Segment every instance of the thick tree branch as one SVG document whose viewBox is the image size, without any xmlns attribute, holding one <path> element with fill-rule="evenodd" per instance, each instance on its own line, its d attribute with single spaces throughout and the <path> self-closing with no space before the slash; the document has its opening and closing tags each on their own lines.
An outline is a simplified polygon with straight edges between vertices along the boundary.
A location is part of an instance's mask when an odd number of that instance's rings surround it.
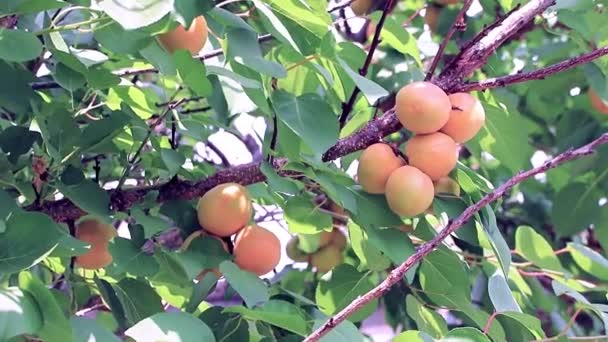
<svg viewBox="0 0 608 342">
<path fill-rule="evenodd" d="M 463 6 L 452 24 L 452 25 L 441 43 L 437 52 L 432 61 L 426 76 L 425 79 L 426 81 L 430 81 L 437 67 L 447 45 L 451 39 L 456 30 L 457 30 L 464 25 L 464 18 L 467 11 L 471 5 L 473 0 L 465 0 Z"/>
<path fill-rule="evenodd" d="M 455 86 L 452 90 L 455 92 L 466 92 L 506 86 L 511 84 L 534 80 L 544 79 L 545 77 L 574 67 L 579 65 L 584 64 L 608 54 L 608 45 L 593 51 L 552 65 L 548 67 L 525 73 L 521 73 L 488 79 L 475 82 L 468 82 Z"/>
<path fill-rule="evenodd" d="M 452 221 L 437 235 L 431 240 L 420 246 L 413 255 L 392 271 L 385 280 L 373 289 L 355 300 L 342 310 L 333 316 L 303 341 L 312 342 L 318 340 L 352 314 L 375 299 L 383 295 L 395 284 L 402 280 L 406 273 L 440 245 L 445 239 L 465 224 L 479 211 L 492 202 L 500 198 L 514 186 L 533 176 L 547 171 L 572 160 L 591 154 L 601 145 L 608 143 L 608 133 L 604 133 L 600 137 L 588 144 L 576 149 L 567 151 L 549 160 L 540 166 L 518 174 L 511 178 L 473 205 L 469 207 L 458 217 Z"/>
</svg>

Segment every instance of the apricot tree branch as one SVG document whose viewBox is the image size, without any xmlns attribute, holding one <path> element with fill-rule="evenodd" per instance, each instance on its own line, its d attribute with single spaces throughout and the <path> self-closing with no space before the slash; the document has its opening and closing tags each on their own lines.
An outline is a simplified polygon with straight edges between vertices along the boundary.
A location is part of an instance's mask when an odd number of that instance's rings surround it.
<svg viewBox="0 0 608 342">
<path fill-rule="evenodd" d="M 394 0 L 387 0 L 381 16 L 377 25 L 375 31 L 367 56 L 363 65 L 359 71 L 360 76 L 366 76 L 367 73 L 373 59 L 374 53 L 380 43 L 380 36 L 387 16 L 392 6 Z M 357 97 L 360 91 L 359 87 L 355 86 L 355 87 L 348 101 L 342 105 L 342 112 L 339 119 L 340 127 L 344 127 L 349 115 L 352 110 Z"/>
<path fill-rule="evenodd" d="M 468 82 L 455 86 L 452 90 L 455 92 L 466 92 L 506 86 L 511 84 L 534 80 L 544 79 L 547 76 L 584 64 L 608 54 L 608 46 L 604 46 L 585 54 L 551 65 L 551 66 L 525 73 L 521 73 L 488 79 L 475 82 Z"/>
<path fill-rule="evenodd" d="M 452 221 L 432 239 L 422 245 L 400 265 L 389 273 L 388 277 L 373 289 L 365 294 L 357 298 L 342 310 L 331 317 L 322 325 L 303 341 L 310 342 L 317 341 L 323 336 L 342 322 L 352 314 L 375 299 L 386 293 L 395 284 L 402 280 L 406 273 L 433 251 L 449 236 L 465 224 L 479 211 L 492 202 L 500 198 L 514 186 L 533 176 L 557 167 L 565 163 L 593 153 L 601 145 L 608 143 L 608 133 L 605 133 L 588 144 L 578 148 L 568 150 L 547 161 L 540 166 L 515 175 L 493 191 L 484 196 L 481 200 L 464 210 L 461 215 Z"/>
<path fill-rule="evenodd" d="M 472 4 L 472 0 L 465 0 L 462 8 L 454 20 L 450 28 L 439 47 L 437 52 L 432 61 L 426 76 L 425 79 L 427 81 L 431 80 L 437 66 L 443 55 L 445 49 L 447 45 L 451 39 L 456 30 L 460 29 L 464 24 L 464 17 L 467 11 Z"/>
</svg>

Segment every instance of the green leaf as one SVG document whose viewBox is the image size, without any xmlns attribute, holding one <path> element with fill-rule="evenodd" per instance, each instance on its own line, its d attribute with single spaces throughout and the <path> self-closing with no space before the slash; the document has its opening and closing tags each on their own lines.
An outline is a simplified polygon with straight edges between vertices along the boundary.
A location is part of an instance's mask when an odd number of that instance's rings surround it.
<svg viewBox="0 0 608 342">
<path fill-rule="evenodd" d="M 359 73 L 352 70 L 350 66 L 345 62 L 342 59 L 338 58 L 338 63 L 361 91 L 368 101 L 370 105 L 375 105 L 379 99 L 389 95 L 388 91 L 387 91 L 376 83 L 360 75 Z"/>
<path fill-rule="evenodd" d="M 332 217 L 329 215 L 320 211 L 314 204 L 310 198 L 295 196 L 287 200 L 283 207 L 284 211 L 284 215 L 291 233 L 314 234 L 331 230 L 332 226 Z"/>
<path fill-rule="evenodd" d="M 599 206 L 598 202 L 600 197 L 595 187 L 591 187 L 587 184 L 579 183 L 571 183 L 559 191 L 555 198 L 551 213 L 551 219 L 557 232 L 559 237 L 569 236 L 577 233 L 585 229 L 598 218 L 600 217 L 602 209 Z"/>
<path fill-rule="evenodd" d="M 434 295 L 432 297 L 435 302 L 435 298 L 441 295 L 448 297 L 455 297 L 453 299 L 470 301 L 469 281 L 465 267 L 462 262 L 454 252 L 442 247 L 429 254 L 423 261 L 420 267 L 419 274 L 419 278 L 422 289 Z M 443 305 L 446 303 L 439 303 L 438 304 Z"/>
<path fill-rule="evenodd" d="M 70 235 L 66 232 L 59 241 L 57 246 L 50 255 L 50 257 L 69 257 L 74 256 L 81 255 L 85 253 L 89 250 L 89 244 L 77 239 Z"/>
<path fill-rule="evenodd" d="M 463 328 L 457 328 L 450 331 L 445 337 L 442 341 L 449 342 L 465 341 L 474 342 L 491 342 L 491 340 L 479 330 L 475 328 L 469 327 L 465 327 Z"/>
<path fill-rule="evenodd" d="M 288 127 L 301 138 L 303 143 L 310 147 L 313 151 L 320 154 L 324 153 L 327 149 L 335 144 L 338 138 L 338 121 L 330 106 L 319 96 L 315 94 L 307 94 L 297 97 L 283 91 L 276 91 L 272 93 L 271 100 L 276 111 L 277 117 Z"/>
<path fill-rule="evenodd" d="M 203 14 L 208 11 L 213 7 L 212 3 L 206 1 L 190 0 L 175 0 L 174 8 L 175 7 L 174 13 L 179 16 L 180 16 L 183 21 L 184 26 L 189 27 L 193 20 L 197 17 Z"/>
<path fill-rule="evenodd" d="M 374 288 L 376 283 L 371 276 L 371 272 L 362 273 L 357 271 L 352 265 L 342 264 L 333 269 L 330 280 L 321 280 L 316 289 L 315 296 L 315 300 L 321 311 L 327 315 L 332 315 L 344 308 L 359 296 L 364 294 Z M 348 318 L 351 322 L 358 322 L 368 317 L 374 312 L 378 305 L 377 298 L 359 310 Z"/>
<path fill-rule="evenodd" d="M 516 301 L 504 275 L 502 270 L 497 269 L 488 280 L 488 293 L 496 311 L 497 312 L 516 312 L 521 313 L 522 311 Z"/>
<path fill-rule="evenodd" d="M 147 214 L 143 212 L 141 208 L 136 206 L 136 207 L 131 208 L 130 213 L 131 217 L 133 217 L 137 223 L 143 226 L 144 230 L 144 237 L 149 238 L 160 232 L 161 232 L 169 228 L 170 224 L 165 220 L 159 217 L 147 215 Z"/>
<path fill-rule="evenodd" d="M 207 236 L 203 236 L 193 240 L 185 251 L 179 252 L 174 255 L 188 275 L 189 279 L 194 279 L 202 271 L 206 269 L 217 269 L 221 263 L 226 260 L 231 260 L 231 255 L 225 251 L 222 244 L 217 239 Z"/>
<path fill-rule="evenodd" d="M 99 278 L 95 275 L 94 281 L 104 302 L 110 309 L 112 315 L 120 327 L 126 327 L 128 324 L 127 319 L 125 316 L 125 312 L 115 290 L 110 283 L 105 280 Z"/>
<path fill-rule="evenodd" d="M 154 66 L 161 74 L 169 76 L 173 76 L 177 75 L 177 70 L 175 62 L 172 55 L 166 51 L 163 47 L 161 47 L 158 41 L 152 41 L 149 45 L 144 48 L 140 50 L 140 54 Z"/>
<path fill-rule="evenodd" d="M 187 305 L 185 309 L 188 312 L 193 313 L 207 296 L 217 283 L 218 279 L 214 272 L 207 272 L 202 279 L 195 284 L 190 298 Z"/>
<path fill-rule="evenodd" d="M 408 55 L 414 59 L 419 66 L 421 66 L 420 53 L 418 49 L 418 45 L 414 36 L 410 34 L 398 19 L 397 17 L 392 16 L 388 16 L 385 21 L 380 37 L 382 43 L 387 45 L 403 54 Z M 377 24 L 380 18 L 381 14 L 380 12 L 375 12 L 369 17 L 373 22 Z"/>
<path fill-rule="evenodd" d="M 86 180 L 76 185 L 68 185 L 58 184 L 58 190 L 68 198 L 76 205 L 84 211 L 101 217 L 106 217 L 110 215 L 110 211 L 109 207 L 110 203 L 110 199 L 108 193 L 104 190 L 96 183 L 90 180 Z"/>
<path fill-rule="evenodd" d="M 5 0 L 0 6 L 0 13 L 7 14 L 20 14 L 20 15 L 40 12 L 64 7 L 70 4 L 66 2 L 58 0 Z"/>
<path fill-rule="evenodd" d="M 278 63 L 269 61 L 263 58 L 256 31 L 239 28 L 233 28 L 227 31 L 227 35 L 226 57 L 231 60 L 245 66 L 255 71 L 268 76 L 277 78 L 281 78 L 285 77 L 287 73 L 284 67 Z"/>
<path fill-rule="evenodd" d="M 384 195 L 376 195 L 370 194 L 362 190 L 360 186 L 355 186 L 347 188 L 355 198 L 356 202 L 356 212 L 352 212 L 352 219 L 361 226 L 366 227 L 394 227 L 402 224 L 401 219 L 389 208 Z M 345 206 L 345 208 L 350 209 Z"/>
<path fill-rule="evenodd" d="M 137 247 L 131 240 L 120 237 L 116 237 L 111 240 L 108 246 L 108 249 L 112 256 L 112 263 L 105 269 L 111 274 L 116 274 L 129 273 L 129 275 L 146 277 L 147 276 L 152 276 L 159 271 L 159 265 L 153 256 L 145 254 L 142 249 Z"/>
<path fill-rule="evenodd" d="M 162 341 L 180 342 L 199 341 L 204 341 L 215 342 L 216 340 L 210 328 L 202 321 L 189 314 L 180 312 L 174 312 L 168 313 L 162 312 L 146 318 L 127 330 L 124 334 L 134 339 L 137 342 Z"/>
<path fill-rule="evenodd" d="M 59 242 L 67 233 L 61 230 L 58 225 L 47 216 L 41 213 L 27 212 L 14 212 L 6 222 L 6 230 L 0 234 L 0 274 L 11 274 L 28 268 L 38 263 L 53 251 Z"/>
<path fill-rule="evenodd" d="M 148 93 L 144 93 L 141 89 L 133 86 L 118 86 L 110 88 L 107 98 L 107 104 L 108 108 L 117 111 L 121 109 L 121 104 L 124 103 L 130 107 L 141 119 L 149 119 L 157 110 L 154 104 L 155 98 Z"/>
<path fill-rule="evenodd" d="M 521 226 L 517 229 L 515 238 L 517 251 L 522 254 L 525 258 L 539 267 L 562 272 L 563 270 L 562 265 L 548 242 L 530 226 Z"/>
<path fill-rule="evenodd" d="M 382 271 L 387 269 L 390 265 L 390 260 L 385 256 L 384 256 L 380 250 L 370 243 L 367 233 L 353 221 L 349 220 L 348 225 L 350 245 L 360 261 L 358 268 L 359 272 L 367 269 L 374 271 Z"/>
<path fill-rule="evenodd" d="M 401 333 L 395 337 L 392 341 L 393 342 L 434 342 L 435 340 L 429 335 L 425 332 L 414 330 L 410 330 Z"/>
<path fill-rule="evenodd" d="M 290 46 L 296 51 L 300 53 L 300 49 L 292 37 L 290 33 L 283 23 L 281 22 L 280 18 L 276 16 L 270 8 L 260 0 L 252 0 L 253 3 L 256 9 L 260 13 L 263 20 L 264 26 L 269 30 L 273 37 L 275 37 L 285 44 Z"/>
<path fill-rule="evenodd" d="M 135 2 L 128 0 L 100 0 L 97 4 L 103 11 L 127 30 L 131 30 L 150 25 L 158 21 L 173 10 L 173 1 L 159 0 L 142 0 Z"/>
<path fill-rule="evenodd" d="M 185 163 L 186 159 L 185 156 L 177 151 L 170 149 L 163 148 L 160 152 L 161 158 L 163 161 L 169 172 L 169 178 L 170 178 L 177 174 L 181 167 Z"/>
<path fill-rule="evenodd" d="M 502 312 L 500 316 L 507 317 L 514 320 L 524 327 L 538 339 L 545 338 L 545 334 L 542 327 L 540 319 L 534 316 L 527 314 L 523 313 L 511 312 Z"/>
<path fill-rule="evenodd" d="M 241 313 L 246 320 L 259 320 L 286 330 L 301 336 L 306 336 L 308 332 L 307 323 L 305 319 L 304 314 L 299 307 L 291 303 L 281 300 L 270 300 L 261 306 L 251 309 L 246 308 L 242 306 L 235 306 L 224 309 L 224 312 Z"/>
<path fill-rule="evenodd" d="M 121 112 L 113 112 L 112 115 L 105 117 L 101 120 L 95 121 L 87 125 L 81 133 L 78 145 L 83 151 L 92 150 L 99 146 L 108 142 L 122 132 L 124 127 L 131 119 L 125 114 Z M 114 89 L 130 89 L 128 88 L 122 88 L 111 88 Z"/>
<path fill-rule="evenodd" d="M 96 320 L 83 317 L 74 316 L 69 320 L 74 334 L 74 342 L 89 342 L 91 341 L 118 342 L 121 340 L 109 330 L 98 323 Z"/>
<path fill-rule="evenodd" d="M 262 280 L 252 273 L 241 270 L 233 263 L 229 261 L 223 261 L 220 265 L 220 271 L 224 276 L 230 285 L 243 299 L 248 307 L 252 308 L 253 307 L 264 303 L 269 300 L 269 290 Z"/>
<path fill-rule="evenodd" d="M 48 288 L 37 278 L 28 272 L 21 272 L 19 275 L 19 286 L 21 290 L 26 291 L 31 295 L 41 311 L 43 322 L 43 326 L 37 333 L 43 340 L 54 341 L 73 341 L 73 338 L 69 322 L 55 298 Z"/>
<path fill-rule="evenodd" d="M 192 57 L 189 51 L 181 49 L 173 53 L 173 59 L 177 68 L 178 74 L 182 81 L 197 95 L 206 97 L 211 95 L 212 91 L 212 85 L 207 76 L 207 71 L 204 64 Z"/>
<path fill-rule="evenodd" d="M 85 85 L 86 79 L 84 75 L 68 67 L 62 63 L 57 64 L 53 73 L 53 77 L 56 82 L 63 88 L 71 92 L 77 90 Z"/>
<path fill-rule="evenodd" d="M 12 82 L 0 82 L 0 105 L 11 111 L 12 111 L 19 115 L 25 115 L 30 107 L 30 100 L 35 99 L 36 95 L 28 83 L 34 80 L 32 76 L 28 71 L 14 68 L 12 66 L 1 60 L 0 61 L 0 74 L 6 79 L 10 79 Z"/>
<path fill-rule="evenodd" d="M 508 277 L 511 261 L 511 252 L 509 247 L 501 233 L 497 225 L 495 213 L 490 206 L 485 206 L 481 212 L 484 231 L 487 235 L 495 255 L 496 255 L 503 272 L 504 277 Z"/>
<path fill-rule="evenodd" d="M 270 0 L 265 2 L 269 3 L 274 10 L 284 16 L 292 20 L 304 29 L 320 38 L 324 36 L 327 33 L 328 27 L 331 23 L 331 17 L 327 12 L 326 4 L 318 1 L 313 2 L 296 0 Z"/>
<path fill-rule="evenodd" d="M 597 252 L 581 244 L 572 242 L 568 244 L 568 248 L 573 259 L 579 267 L 589 274 L 597 278 L 608 281 L 608 260 Z"/>
<path fill-rule="evenodd" d="M 12 163 L 16 163 L 19 157 L 30 150 L 34 144 L 39 144 L 43 141 L 40 133 L 32 131 L 24 127 L 18 126 L 10 126 L 0 132 L 0 147 L 4 152 L 8 154 L 8 158 Z"/>
<path fill-rule="evenodd" d="M 104 25 L 94 30 L 94 37 L 102 46 L 113 52 L 120 54 L 126 54 L 135 53 L 149 45 L 152 41 L 152 38 L 146 32 L 140 31 L 126 30 L 121 27 L 119 23 L 114 22 L 106 26 Z"/>
<path fill-rule="evenodd" d="M 378 249 L 395 264 L 400 264 L 406 260 L 409 257 L 415 253 L 415 248 L 410 239 L 408 234 L 395 228 L 390 228 L 382 229 L 375 227 L 371 227 L 364 230 L 369 238 L 369 242 Z"/>
<path fill-rule="evenodd" d="M 140 321 L 149 316 L 163 311 L 163 307 L 159 296 L 154 290 L 146 281 L 132 278 L 124 278 L 112 286 L 119 301 L 124 311 L 127 321 L 132 325 Z"/>
<path fill-rule="evenodd" d="M 43 323 L 42 315 L 39 308 L 33 298 L 26 292 L 14 287 L 0 289 L 0 321 L 4 323 L 0 327 L 0 340 L 5 341 L 9 340 L 11 337 L 23 334 L 35 334 L 42 327 Z"/>
<path fill-rule="evenodd" d="M 416 323 L 416 327 L 435 338 L 439 338 L 447 334 L 448 330 L 447 324 L 441 315 L 435 311 L 425 307 L 412 295 L 407 295 L 405 305 L 408 314 Z"/>
<path fill-rule="evenodd" d="M 249 324 L 240 314 L 225 312 L 223 307 L 214 306 L 205 310 L 198 317 L 211 328 L 217 341 L 230 342 L 235 342 L 248 341 L 250 336 L 249 331 Z"/>
<path fill-rule="evenodd" d="M 268 162 L 261 162 L 260 170 L 264 175 L 271 191 L 294 195 L 299 192 L 300 188 L 299 184 L 292 180 L 287 177 L 283 177 L 279 176 L 275 170 L 271 166 Z"/>
<path fill-rule="evenodd" d="M 20 30 L 15 30 L 0 28 L 0 59 L 4 59 L 5 61 L 16 62 L 25 62 L 37 58 L 41 55 L 43 46 L 38 39 L 33 33 Z"/>
</svg>

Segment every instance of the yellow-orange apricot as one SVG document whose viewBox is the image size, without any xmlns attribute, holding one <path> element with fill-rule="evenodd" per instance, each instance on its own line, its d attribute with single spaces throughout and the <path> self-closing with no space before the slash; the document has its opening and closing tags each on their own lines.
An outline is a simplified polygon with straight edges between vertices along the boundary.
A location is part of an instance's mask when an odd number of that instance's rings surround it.
<svg viewBox="0 0 608 342">
<path fill-rule="evenodd" d="M 288 242 L 285 249 L 286 249 L 286 253 L 288 257 L 297 262 L 304 262 L 309 260 L 309 255 L 298 248 L 299 243 L 299 239 L 296 235 Z"/>
<path fill-rule="evenodd" d="M 458 158 L 458 146 L 451 137 L 443 133 L 438 132 L 426 135 L 416 135 L 407 142 L 405 148 L 405 153 L 408 158 L 409 164 L 419 169 L 426 174 L 433 180 L 438 180 L 442 177 L 446 176 L 455 168 Z"/>
<path fill-rule="evenodd" d="M 608 114 L 608 102 L 602 100 L 599 96 L 593 89 L 589 89 L 588 93 L 592 106 L 598 111 L 603 114 Z"/>
<path fill-rule="evenodd" d="M 232 235 L 246 225 L 250 218 L 252 213 L 252 205 L 246 188 L 236 183 L 226 183 L 217 186 L 209 191 L 199 200 L 197 213 L 199 224 L 207 231 L 217 236 L 224 237 Z"/>
<path fill-rule="evenodd" d="M 162 34 L 158 36 L 159 42 L 164 46 L 166 50 L 172 53 L 177 50 L 182 49 L 186 49 L 193 55 L 198 54 L 205 44 L 208 37 L 208 29 L 206 19 L 202 16 L 196 17 L 187 31 L 181 24 L 171 31 Z"/>
<path fill-rule="evenodd" d="M 343 259 L 342 251 L 337 246 L 333 245 L 329 245 L 316 252 L 311 256 L 310 263 L 316 268 L 318 272 L 322 273 L 326 273 L 332 269 L 336 266 L 342 263 Z"/>
<path fill-rule="evenodd" d="M 79 266 L 85 269 L 96 269 L 105 267 L 112 262 L 112 256 L 108 250 L 108 244 L 111 239 L 117 235 L 116 230 L 110 225 L 104 224 L 94 219 L 85 219 L 77 224 L 75 234 L 76 238 L 91 245 L 89 251 L 82 255 L 76 256 L 75 263 Z"/>
<path fill-rule="evenodd" d="M 388 178 L 393 171 L 404 164 L 403 160 L 396 156 L 392 148 L 386 144 L 376 143 L 366 148 L 362 153 L 359 159 L 357 174 L 358 182 L 366 192 L 374 194 L 381 194 L 385 192 L 385 185 Z"/>
<path fill-rule="evenodd" d="M 400 216 L 404 216 L 411 217 L 423 213 L 432 203 L 434 195 L 433 183 L 427 175 L 418 169 L 412 166 L 403 166 L 393 172 L 387 183 L 386 199 L 391 210 Z"/>
<path fill-rule="evenodd" d="M 454 180 L 448 177 L 442 177 L 434 183 L 435 194 L 447 194 L 459 197 L 461 192 L 460 191 L 460 187 L 458 183 Z"/>
<path fill-rule="evenodd" d="M 347 244 L 347 240 L 346 237 L 342 231 L 338 229 L 334 229 L 332 232 L 332 239 L 331 244 L 337 247 L 341 250 L 341 251 L 345 249 Z"/>
<path fill-rule="evenodd" d="M 480 101 L 471 95 L 466 93 L 455 93 L 448 96 L 451 102 L 452 108 L 448 122 L 442 127 L 440 131 L 450 136 L 456 143 L 463 143 L 474 137 L 484 124 L 485 120 L 485 111 Z"/>
<path fill-rule="evenodd" d="M 242 269 L 259 275 L 263 275 L 273 270 L 279 264 L 281 253 L 281 247 L 279 239 L 273 233 L 266 229 L 256 225 L 250 225 L 241 230 L 237 235 L 235 240 L 234 251 L 235 263 Z"/>
<path fill-rule="evenodd" d="M 350 5 L 350 6 L 352 10 L 357 16 L 361 16 L 366 14 L 372 9 L 373 1 L 375 0 L 354 0 Z"/>
<path fill-rule="evenodd" d="M 442 89 L 430 82 L 413 82 L 400 89 L 396 96 L 395 113 L 402 125 L 407 129 L 418 134 L 424 134 L 436 132 L 444 126 L 448 120 L 451 109 L 451 104 L 448 96 Z"/>
</svg>

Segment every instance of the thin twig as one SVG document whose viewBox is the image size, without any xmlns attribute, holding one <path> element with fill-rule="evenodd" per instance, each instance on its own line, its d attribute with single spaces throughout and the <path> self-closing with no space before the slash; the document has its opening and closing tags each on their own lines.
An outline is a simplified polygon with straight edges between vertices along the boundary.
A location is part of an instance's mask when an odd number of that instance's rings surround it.
<svg viewBox="0 0 608 342">
<path fill-rule="evenodd" d="M 226 167 L 230 167 L 230 163 L 226 156 L 215 144 L 208 140 L 205 144 L 220 158 L 222 166 Z"/>
<path fill-rule="evenodd" d="M 453 220 L 437 235 L 432 239 L 419 247 L 416 252 L 395 269 L 389 273 L 388 277 L 372 290 L 354 300 L 342 310 L 333 316 L 310 335 L 303 342 L 310 342 L 317 341 L 351 315 L 375 299 L 386 293 L 393 285 L 402 280 L 406 273 L 433 251 L 449 236 L 465 224 L 479 211 L 492 202 L 500 198 L 514 186 L 537 174 L 545 172 L 569 161 L 591 154 L 601 145 L 608 143 L 608 133 L 605 133 L 588 144 L 573 150 L 568 150 L 547 161 L 540 166 L 518 174 L 508 180 L 493 191 L 484 196 L 481 200 L 464 210 L 460 216 Z"/>
<path fill-rule="evenodd" d="M 608 54 L 608 45 L 593 51 L 564 61 L 552 65 L 548 67 L 525 73 L 521 73 L 488 79 L 475 82 L 469 82 L 458 85 L 452 90 L 455 92 L 467 92 L 507 86 L 508 85 L 533 80 L 543 79 L 547 76 L 581 65 Z"/>
<path fill-rule="evenodd" d="M 544 339 L 535 340 L 538 342 L 544 342 L 555 341 L 559 340 L 560 337 L 565 336 L 572 327 L 574 324 L 579 314 L 582 312 L 583 308 L 578 308 L 571 317 L 571 318 L 566 325 L 556 336 Z"/>
<path fill-rule="evenodd" d="M 455 32 L 461 28 L 464 22 L 464 17 L 467 11 L 472 4 L 472 0 L 465 0 L 462 8 L 458 14 L 455 19 L 440 45 L 438 50 L 432 61 L 426 76 L 424 80 L 428 81 L 431 79 L 443 55 L 445 49 L 451 38 Z"/>
<path fill-rule="evenodd" d="M 328 10 L 328 13 L 331 13 L 338 10 L 341 10 L 351 5 L 352 2 L 354 2 L 354 0 L 348 0 L 341 4 L 337 5 L 334 7 Z"/>
<path fill-rule="evenodd" d="M 389 11 L 392 7 L 393 0 L 387 0 L 381 16 L 376 28 L 368 53 L 365 61 L 362 67 L 359 71 L 360 76 L 366 76 L 369 68 L 373 59 L 374 53 L 380 43 L 380 36 L 387 16 Z M 345 125 L 349 115 L 353 108 L 355 102 L 360 90 L 356 85 L 347 103 L 342 104 L 342 112 L 339 120 L 341 129 Z"/>
</svg>

